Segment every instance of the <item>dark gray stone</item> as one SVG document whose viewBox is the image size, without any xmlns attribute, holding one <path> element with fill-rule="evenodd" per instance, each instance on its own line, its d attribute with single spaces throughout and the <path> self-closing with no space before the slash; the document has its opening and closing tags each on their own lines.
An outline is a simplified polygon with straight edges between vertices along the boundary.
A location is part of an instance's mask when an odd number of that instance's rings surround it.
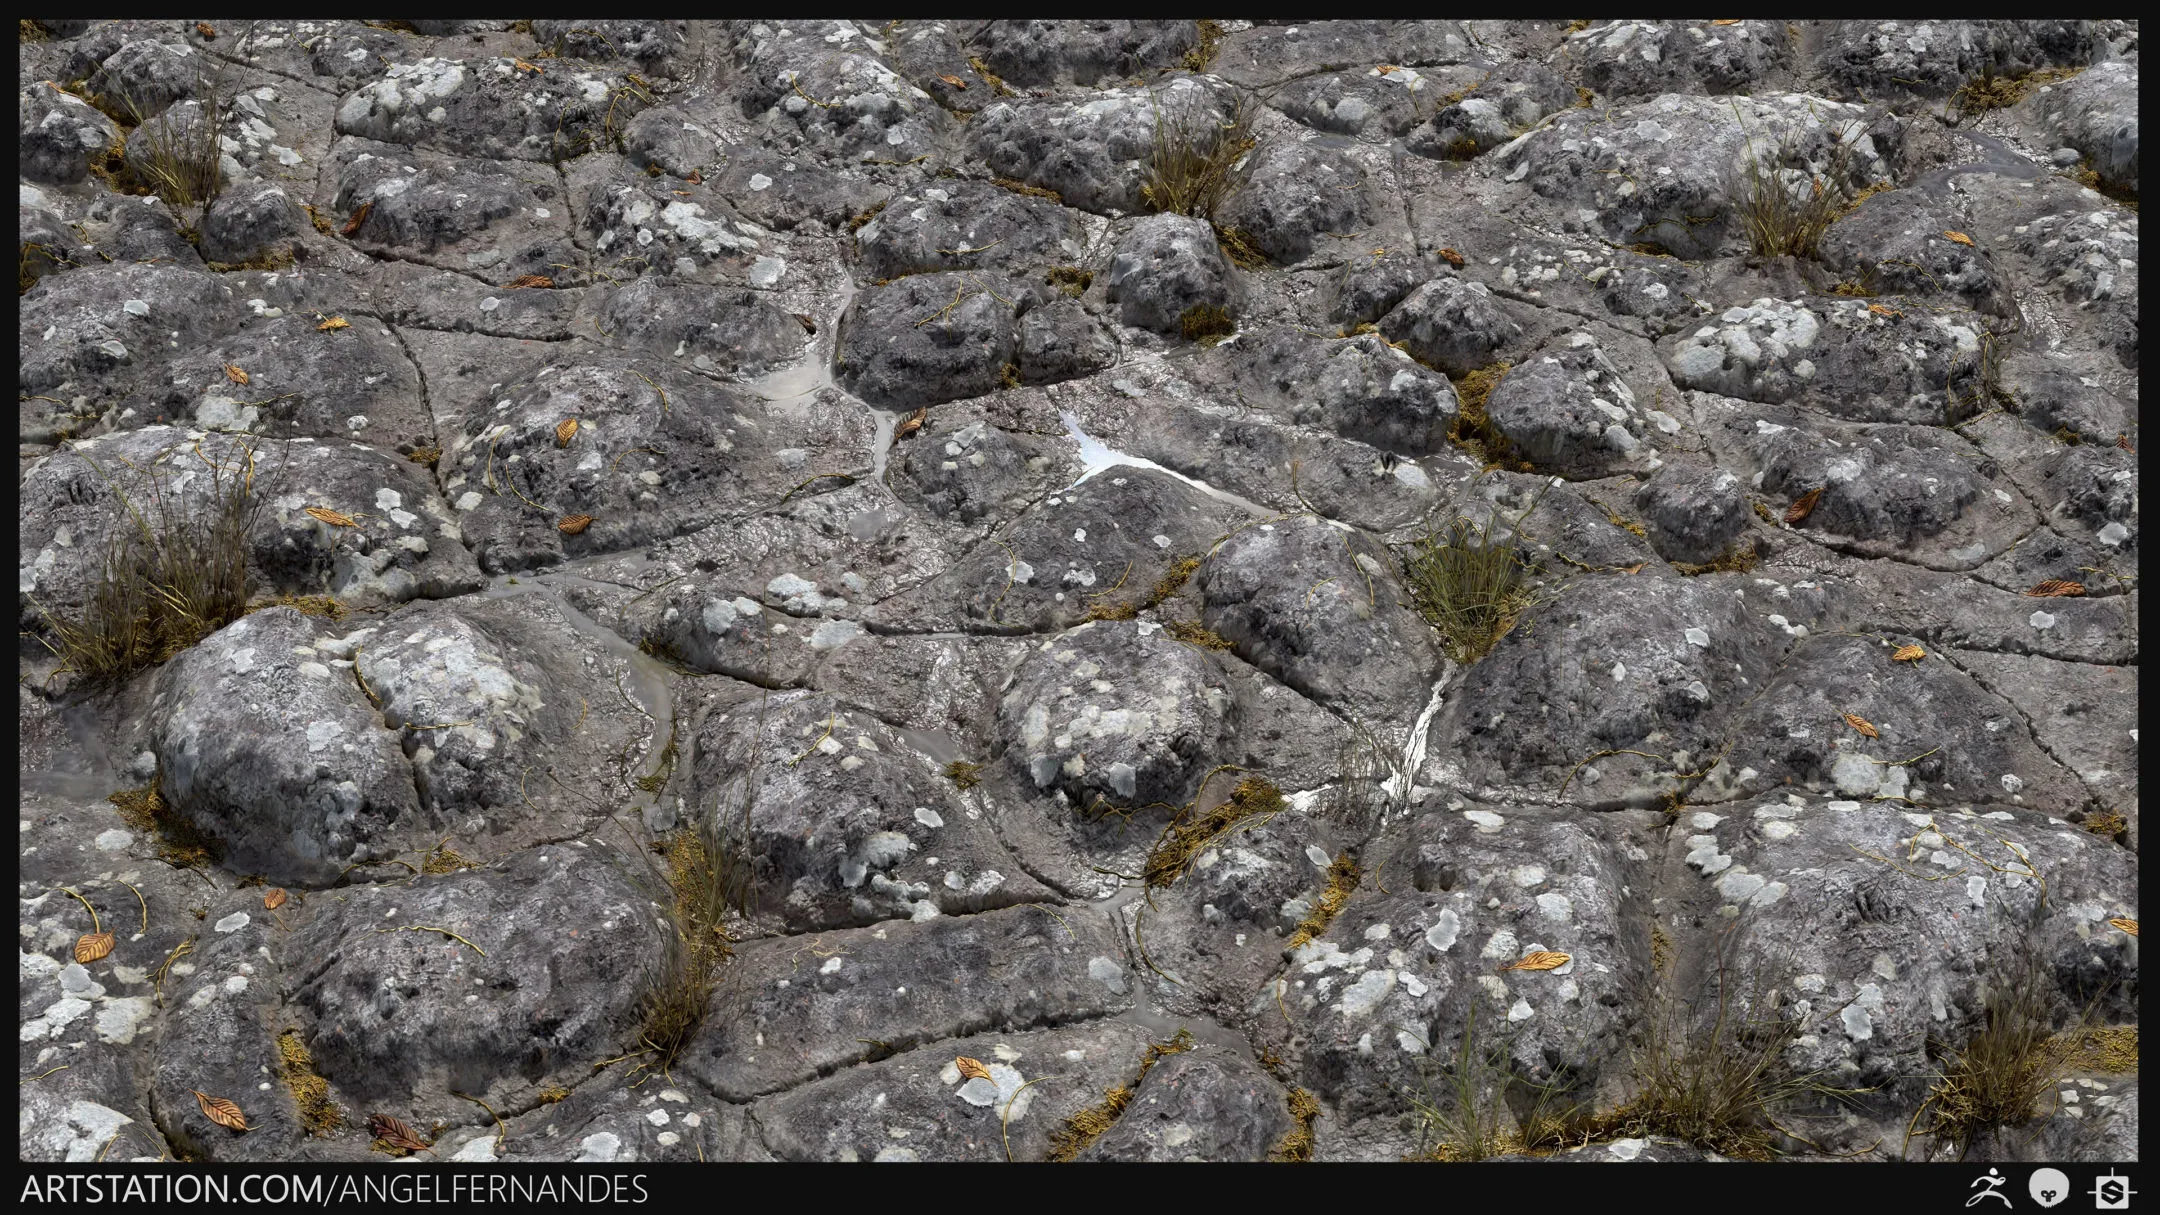
<svg viewBox="0 0 2160 1215">
<path fill-rule="evenodd" d="M 1494 355 L 1522 332 L 1520 324 L 1495 304 L 1488 288 L 1482 283 L 1449 276 L 1437 278 L 1418 286 L 1379 320 L 1380 331 L 1392 341 L 1401 342 L 1418 360 L 1456 377 L 1494 362 Z"/>
<path fill-rule="evenodd" d="M 75 96 L 41 82 L 19 92 L 18 176 L 37 182 L 68 183 L 84 180 L 91 164 L 101 162 L 109 150 L 122 144 L 120 132 L 110 119 Z"/>
<path fill-rule="evenodd" d="M 1725 553 L 1745 528 L 1751 513 L 1737 475 L 1699 466 L 1672 464 L 1659 471 L 1635 493 L 1634 504 L 1641 511 L 1650 542 L 1662 558 L 1675 563 L 1704 564 Z"/>
<path fill-rule="evenodd" d="M 1216 309 L 1235 313 L 1240 293 L 1235 273 L 1217 243 L 1213 227 L 1204 220 L 1168 214 L 1148 217 L 1135 223 L 1118 243 L 1108 274 L 1108 298 L 1119 306 L 1118 317 L 1125 324 L 1169 334 L 1182 332 L 1182 319 L 1193 309 Z"/>
</svg>

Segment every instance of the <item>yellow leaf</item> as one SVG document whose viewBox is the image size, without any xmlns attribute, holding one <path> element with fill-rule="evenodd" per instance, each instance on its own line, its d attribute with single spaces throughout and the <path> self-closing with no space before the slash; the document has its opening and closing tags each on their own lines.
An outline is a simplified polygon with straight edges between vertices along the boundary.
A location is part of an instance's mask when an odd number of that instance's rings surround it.
<svg viewBox="0 0 2160 1215">
<path fill-rule="evenodd" d="M 1926 651 L 1919 645 L 1906 645 L 1895 650 L 1892 656 L 1893 662 L 1907 662 L 1916 663 L 1925 657 Z"/>
<path fill-rule="evenodd" d="M 2107 922 L 2112 926 L 2136 938 L 2139 934 L 2139 925 L 2137 919 L 2123 918 L 2112 918 Z"/>
<path fill-rule="evenodd" d="M 1528 953 L 1522 959 L 1502 967 L 1501 970 L 1545 971 L 1555 969 L 1571 961 L 1571 955 L 1562 952 L 1538 950 Z"/>
<path fill-rule="evenodd" d="M 316 506 L 305 507 L 305 513 L 318 520 L 335 527 L 356 527 L 357 523 L 352 517 L 324 507 Z"/>
<path fill-rule="evenodd" d="M 559 531 L 565 535 L 578 535 L 585 531 L 594 520 L 592 516 L 583 514 L 573 514 L 562 519 L 557 526 Z"/>
<path fill-rule="evenodd" d="M 318 326 L 318 331 L 331 331 L 349 328 L 349 322 L 340 316 L 327 319 Z"/>
<path fill-rule="evenodd" d="M 1878 303 L 1869 305 L 1868 312 L 1889 318 L 1898 318 L 1903 316 L 1902 312 Z"/>
<path fill-rule="evenodd" d="M 922 427 L 927 417 L 927 406 L 916 409 L 895 427 L 894 438 L 895 442 L 914 433 Z"/>
<path fill-rule="evenodd" d="M 1714 26 L 1727 26 L 1740 24 L 1740 19 L 1724 19 L 1722 20 L 1713 20 L 1709 23 Z"/>
<path fill-rule="evenodd" d="M 116 943 L 114 934 L 105 931 L 81 936 L 74 947 L 74 955 L 77 962 L 83 964 L 94 962 L 105 957 L 113 952 Z"/>
<path fill-rule="evenodd" d="M 968 87 L 965 81 L 955 75 L 947 74 L 941 74 L 938 78 L 954 88 L 964 90 Z"/>
<path fill-rule="evenodd" d="M 1462 268 L 1465 260 L 1463 255 L 1451 247 L 1445 247 L 1438 250 L 1438 255 L 1452 266 L 1456 268 Z"/>
<path fill-rule="evenodd" d="M 274 910 L 285 904 L 289 897 L 287 892 L 281 888 L 272 888 L 265 893 L 263 904 L 266 910 Z"/>
<path fill-rule="evenodd" d="M 513 57 L 513 62 L 518 70 L 538 74 L 544 74 L 543 69 L 520 58 Z"/>
<path fill-rule="evenodd" d="M 214 40 L 217 35 L 215 28 L 207 22 L 197 22 L 196 29 L 198 34 L 206 40 Z"/>
<path fill-rule="evenodd" d="M 566 447 L 581 427 L 577 418 L 567 418 L 560 422 L 555 430 L 558 447 Z"/>
<path fill-rule="evenodd" d="M 232 1101 L 207 1095 L 198 1090 L 193 1090 L 203 1114 L 216 1124 L 235 1130 L 244 1131 L 249 1130 L 244 1113 Z"/>
<path fill-rule="evenodd" d="M 1376 69 L 1379 74 L 1386 75 L 1403 70 L 1400 66 L 1391 64 L 1380 64 Z"/>
<path fill-rule="evenodd" d="M 987 1067 L 978 1060 L 964 1056 L 955 1057 L 954 1065 L 963 1077 L 993 1080 Z"/>
<path fill-rule="evenodd" d="M 372 210 L 373 202 L 369 201 L 364 203 L 354 211 L 340 230 L 340 234 L 349 237 L 355 234 L 366 221 Z"/>
<path fill-rule="evenodd" d="M 1879 733 L 1873 725 L 1864 719 L 1854 714 L 1846 713 L 1842 716 L 1846 723 L 1862 735 L 1871 738 L 1880 738 Z"/>
<path fill-rule="evenodd" d="M 250 383 L 250 378 L 247 372 L 235 365 L 227 364 L 224 368 L 225 373 L 231 381 L 239 385 L 246 386 Z"/>
<path fill-rule="evenodd" d="M 1971 237 L 1964 233 L 1952 230 L 1944 230 L 1942 234 L 1945 238 L 1953 242 L 1970 247 L 1975 245 Z"/>
</svg>

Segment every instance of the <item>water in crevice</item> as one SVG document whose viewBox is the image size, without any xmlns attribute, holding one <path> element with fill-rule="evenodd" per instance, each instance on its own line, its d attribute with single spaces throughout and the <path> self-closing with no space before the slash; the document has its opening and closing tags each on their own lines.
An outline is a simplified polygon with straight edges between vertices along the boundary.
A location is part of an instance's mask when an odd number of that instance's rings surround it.
<svg viewBox="0 0 2160 1215">
<path fill-rule="evenodd" d="M 1083 472 L 1066 490 L 1074 488 L 1108 468 L 1127 466 L 1157 471 L 1191 486 L 1212 498 L 1231 504 L 1257 518 L 1272 518 L 1278 513 L 1258 505 L 1243 497 L 1217 488 L 1205 482 L 1168 468 L 1148 459 L 1133 456 L 1112 448 L 1089 435 L 1082 429 L 1075 415 L 1068 411 L 1060 411 L 1060 418 L 1079 447 L 1078 455 L 1084 466 Z"/>
</svg>

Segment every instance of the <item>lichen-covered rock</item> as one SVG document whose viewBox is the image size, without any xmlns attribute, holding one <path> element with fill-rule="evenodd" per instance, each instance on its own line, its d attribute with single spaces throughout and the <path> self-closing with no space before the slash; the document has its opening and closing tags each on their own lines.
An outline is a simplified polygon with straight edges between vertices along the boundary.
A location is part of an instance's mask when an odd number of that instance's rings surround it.
<svg viewBox="0 0 2160 1215">
<path fill-rule="evenodd" d="M 1651 416 L 1592 333 L 1579 330 L 1550 345 L 1510 371 L 1489 396 L 1485 408 L 1494 429 L 1507 441 L 1509 451 L 1541 468 L 1576 476 L 1608 475 L 1651 464 L 1662 438 L 1655 432 L 1672 430 Z"/>
<path fill-rule="evenodd" d="M 1089 1161 L 1263 1161 L 1293 1127 L 1284 1087 L 1256 1064 L 1219 1045 L 1204 1044 L 1165 1057 L 1146 1072 L 1114 1125 L 1074 1159 Z"/>
<path fill-rule="evenodd" d="M 1466 159 L 1504 144 L 1517 135 L 1533 128 L 1548 115 L 1578 104 L 1576 92 L 1558 73 L 1541 65 L 1522 64 L 1495 70 L 1457 102 L 1442 107 L 1407 140 L 1406 146 L 1415 153 L 1439 159 Z"/>
<path fill-rule="evenodd" d="M 269 183 L 224 190 L 202 216 L 200 249 L 207 260 L 225 263 L 239 263 L 266 256 L 289 255 L 306 222 L 297 207 L 283 189 Z"/>
<path fill-rule="evenodd" d="M 80 272 L 44 278 L 22 298 L 19 310 L 19 388 L 24 392 L 57 395 L 79 390 L 124 369 L 146 374 L 170 355 L 171 332 L 196 342 L 236 330 L 243 314 L 230 287 L 200 270 L 170 265 L 89 266 Z"/>
<path fill-rule="evenodd" d="M 769 144 L 859 163 L 877 160 L 902 164 L 936 152 L 954 127 L 954 120 L 925 93 L 898 75 L 872 51 L 864 34 L 849 21 L 758 22 L 736 44 L 742 114 L 762 121 Z"/>
<path fill-rule="evenodd" d="M 1963 307 L 1992 316 L 2013 317 L 2015 310 L 2007 280 L 1989 252 L 1958 230 L 1967 223 L 1922 190 L 1894 190 L 1873 195 L 1829 227 L 1820 241 L 1822 262 L 1878 294 L 1924 298 L 1932 294 L 1950 297 Z"/>
<path fill-rule="evenodd" d="M 1296 141 L 1271 141 L 1252 153 L 1241 170 L 1242 182 L 1223 202 L 1214 218 L 1219 225 L 1241 231 L 1259 251 L 1282 263 L 1304 260 L 1324 234 L 1349 234 L 1371 224 L 1365 170 L 1322 137 L 1310 136 Z"/>
<path fill-rule="evenodd" d="M 1562 50 L 1562 62 L 1576 68 L 1582 84 L 1603 96 L 1622 98 L 1699 90 L 1711 94 L 1749 93 L 1768 76 L 1792 65 L 1794 45 L 1783 22 L 1759 20 L 1728 22 L 1623 20 L 1593 25 L 1570 35 Z"/>
<path fill-rule="evenodd" d="M 1189 20 L 1154 21 L 1090 20 L 1086 21 L 991 21 L 974 39 L 991 71 L 1013 85 L 1027 87 L 1058 84 L 1096 85 L 1107 77 L 1119 81 L 1177 63 L 1198 40 L 1195 23 Z"/>
<path fill-rule="evenodd" d="M 663 76 L 676 75 L 676 57 L 684 50 L 688 39 L 688 23 L 680 20 L 614 19 L 532 20 L 532 38 L 553 51 L 555 55 L 596 62 L 624 59 L 635 63 L 640 72 Z"/>
<path fill-rule="evenodd" d="M 1158 802 L 1179 805 L 1190 798 L 1200 777 L 1216 761 L 1235 726 L 1227 684 L 1208 652 L 1175 639 L 1152 622 L 1106 621 L 1086 624 L 1045 641 L 1010 677 L 997 712 L 997 733 L 1007 764 L 1037 789 L 1061 792 L 1082 809 L 1102 803 L 1135 808 Z"/>
<path fill-rule="evenodd" d="M 174 103 L 202 91 L 215 70 L 187 42 L 143 39 L 127 42 L 109 56 L 85 84 L 90 94 L 108 99 L 111 104 L 144 120 L 154 117 Z"/>
<path fill-rule="evenodd" d="M 645 276 L 611 293 L 600 310 L 610 343 L 655 363 L 679 361 L 704 374 L 747 380 L 800 358 L 806 337 L 800 322 L 755 290 L 699 286 L 660 276 Z"/>
<path fill-rule="evenodd" d="M 1409 457 L 1440 451 L 1460 409 L 1454 386 L 1446 377 L 1419 363 L 1411 354 L 1371 334 L 1340 340 L 1319 339 L 1292 329 L 1271 329 L 1255 335 L 1254 344 L 1217 351 L 1213 360 L 1238 387 L 1244 401 L 1302 425 L 1323 427 L 1348 438 Z"/>
<path fill-rule="evenodd" d="M 1186 318 L 1211 310 L 1227 314 L 1236 311 L 1240 292 L 1235 272 L 1217 244 L 1214 230 L 1208 221 L 1168 214 L 1149 217 L 1134 224 L 1118 243 L 1108 274 L 1108 298 L 1118 305 L 1118 318 L 1125 324 L 1173 335 L 1187 331 Z"/>
<path fill-rule="evenodd" d="M 1005 431 L 977 418 L 964 424 L 928 426 L 897 448 L 889 459 L 895 491 L 906 501 L 917 502 L 934 514 L 970 524 L 986 517 L 1010 517 L 1058 486 L 1070 472 L 1062 454 L 1036 436 Z"/>
<path fill-rule="evenodd" d="M 1238 655 L 1305 695 L 1370 728 L 1392 734 L 1405 730 L 1430 700 L 1442 664 L 1429 627 L 1409 605 L 1383 550 L 1329 521 L 1306 518 L 1245 528 L 1231 537 L 1204 562 L 1195 580 L 1205 602 L 1202 622 L 1232 644 Z"/>
<path fill-rule="evenodd" d="M 1492 363 L 1495 353 L 1521 333 L 1521 326 L 1493 301 L 1491 291 L 1482 283 L 1454 277 L 1439 277 L 1416 288 L 1380 319 L 1380 330 L 1389 340 L 1401 343 L 1417 360 L 1457 377 Z"/>
<path fill-rule="evenodd" d="M 996 175 L 1054 191 L 1066 205 L 1098 212 L 1133 212 L 1144 206 L 1143 192 L 1158 126 L 1205 133 L 1230 120 L 1233 102 L 1228 90 L 1199 78 L 1182 76 L 1150 89 L 1107 89 L 1090 100 L 1060 99 L 999 101 L 980 111 L 968 125 L 970 153 Z"/>
<path fill-rule="evenodd" d="M 982 182 L 940 182 L 896 195 L 854 234 L 863 276 L 875 280 L 946 271 L 1011 268 L 1015 272 L 1047 264 L 1069 264 L 1082 258 L 1086 233 L 1074 212 Z"/>
<path fill-rule="evenodd" d="M 858 294 L 842 322 L 839 380 L 849 391 L 881 409 L 907 409 L 986 394 L 1001 386 L 1003 370 L 1015 360 L 1016 342 L 1015 285 L 1001 276 L 969 273 L 915 274 L 883 287 L 869 287 Z"/>
<path fill-rule="evenodd" d="M 2096 36 L 2093 22 L 2080 20 L 1896 21 L 1842 21 L 1830 30 L 1820 53 L 1823 68 L 1840 86 L 1869 93 L 1908 92 L 1924 96 L 1947 96 L 1988 67 L 2001 76 L 2016 77 L 2042 67 L 2089 62 Z"/>
<path fill-rule="evenodd" d="M 568 215 L 558 185 L 513 160 L 491 163 L 359 140 L 344 140 L 337 149 L 338 177 L 331 207 L 346 218 L 338 230 L 350 240 L 505 284 L 526 275 L 554 276 L 558 265 L 572 264 Z"/>
<path fill-rule="evenodd" d="M 979 807 L 961 805 L 929 760 L 886 724 L 828 694 L 790 692 L 737 703 L 699 725 L 689 761 L 689 804 L 746 854 L 755 867 L 754 898 L 761 911 L 782 918 L 792 932 L 817 932 L 879 923 L 971 914 L 1036 901 L 1049 893 L 1014 860 Z"/>
<path fill-rule="evenodd" d="M 84 180 L 92 163 L 100 162 L 109 150 L 123 143 L 118 128 L 105 116 L 80 99 L 42 81 L 19 92 L 18 176 L 33 181 L 65 184 Z"/>
<path fill-rule="evenodd" d="M 610 146 L 627 123 L 652 100 L 651 93 L 619 72 L 589 68 L 575 59 L 555 59 L 545 71 L 506 57 L 462 60 L 431 56 L 413 61 L 391 61 L 369 82 L 343 96 L 335 115 L 336 133 L 458 155 L 504 160 L 552 162 Z"/>
<path fill-rule="evenodd" d="M 1633 500 L 1642 512 L 1648 538 L 1661 557 L 1675 563 L 1705 564 L 1725 553 L 1747 525 L 1750 511 L 1737 474 L 1693 465 L 1670 464 L 1642 485 Z"/>
<path fill-rule="evenodd" d="M 2081 152 L 2104 186 L 2135 191 L 2139 182 L 2138 107 L 2139 61 L 2130 59 L 2097 64 L 2071 79 L 2039 89 L 2029 104 L 2043 126 L 2063 143 Z"/>
</svg>

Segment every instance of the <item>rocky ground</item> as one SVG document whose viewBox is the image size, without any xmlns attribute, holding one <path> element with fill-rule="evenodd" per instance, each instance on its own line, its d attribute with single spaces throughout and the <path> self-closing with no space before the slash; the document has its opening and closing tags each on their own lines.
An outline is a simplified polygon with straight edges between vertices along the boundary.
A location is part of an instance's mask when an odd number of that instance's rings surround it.
<svg viewBox="0 0 2160 1215">
<path fill-rule="evenodd" d="M 19 1149 L 24 1159 L 359 1159 L 409 1146 L 457 1160 L 1367 1159 L 1551 1151 L 1587 1161 L 1731 1155 L 2135 1159 L 2137 1138 L 2138 54 L 2135 23 L 2103 22 L 102 22 L 21 23 Z M 108 555 L 154 509 L 203 519 L 243 475 L 251 612 L 127 679 L 92 681 L 53 648 L 107 594 Z M 1480 654 L 1418 611 L 1416 541 L 1459 517 L 1524 571 L 1511 630 Z M 2039 1010 L 2046 1095 L 2006 1127 L 1928 1134 L 2006 991 Z M 1650 1109 L 1657 1073 L 1753 1051 L 1775 1078 L 1857 1091 L 1773 1100 L 1740 1138 L 1688 1134 Z M 679 860 L 701 831 L 756 877 L 718 921 L 686 915 Z M 653 1002 L 693 955 L 716 959 L 687 1041 L 656 1047 Z M 1227 153 L 1186 199 L 1168 153 L 1228 126 Z M 217 190 L 171 183 L 171 155 L 217 137 Z M 1814 207 L 1828 226 L 1778 255 L 1750 231 Z M 1455 1082 L 1466 1074 L 1494 1133 L 1466 1136 Z M 1578 1111 L 1557 1138 L 1531 1134 L 1549 1098 Z"/>
</svg>

